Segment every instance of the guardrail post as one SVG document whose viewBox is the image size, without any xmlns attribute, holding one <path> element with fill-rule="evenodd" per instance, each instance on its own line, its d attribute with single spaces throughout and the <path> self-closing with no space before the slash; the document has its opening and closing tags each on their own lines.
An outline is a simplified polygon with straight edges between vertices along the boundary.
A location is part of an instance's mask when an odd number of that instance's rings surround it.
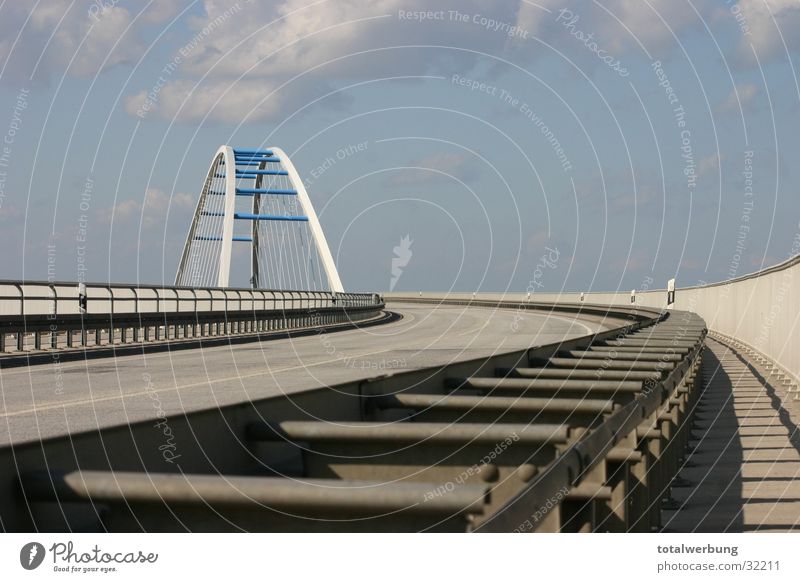
<svg viewBox="0 0 800 582">
<path fill-rule="evenodd" d="M 595 531 L 596 526 L 605 521 L 605 512 L 601 510 L 596 496 L 600 491 L 605 480 L 606 469 L 605 462 L 601 461 L 582 479 L 581 485 L 570 490 L 562 504 L 562 517 L 561 532 L 588 533 Z"/>
<path fill-rule="evenodd" d="M 631 520 L 631 514 L 629 504 L 632 482 L 630 462 L 626 459 L 621 461 L 606 460 L 607 484 L 611 490 L 611 497 L 606 503 L 604 520 L 600 523 L 600 531 L 605 531 L 623 533 L 627 531 Z M 635 443 L 635 435 L 629 435 L 625 440 L 617 445 L 631 448 Z"/>
<path fill-rule="evenodd" d="M 647 476 L 646 505 L 647 511 L 647 523 L 650 531 L 659 528 L 661 521 L 661 504 L 663 500 L 665 487 L 662 458 L 662 433 L 655 428 L 656 422 L 655 418 L 658 413 L 656 412 L 637 429 L 637 433 L 641 439 L 648 469 Z"/>
<path fill-rule="evenodd" d="M 676 427 L 678 426 L 677 411 L 677 406 L 672 402 L 668 400 L 666 408 L 659 417 L 663 438 L 665 442 L 664 453 L 664 469 L 666 472 L 665 493 L 671 497 L 671 493 L 669 487 L 673 477 L 677 472 L 677 447 L 674 441 Z"/>
<path fill-rule="evenodd" d="M 650 512 L 649 505 L 650 501 L 649 488 L 653 481 L 652 477 L 649 472 L 647 449 L 646 445 L 633 448 L 634 453 L 640 456 L 639 461 L 629 462 L 629 483 L 627 497 L 627 509 L 628 515 L 626 531 L 631 532 L 650 533 Z M 637 441 L 634 430 L 633 441 Z"/>
</svg>

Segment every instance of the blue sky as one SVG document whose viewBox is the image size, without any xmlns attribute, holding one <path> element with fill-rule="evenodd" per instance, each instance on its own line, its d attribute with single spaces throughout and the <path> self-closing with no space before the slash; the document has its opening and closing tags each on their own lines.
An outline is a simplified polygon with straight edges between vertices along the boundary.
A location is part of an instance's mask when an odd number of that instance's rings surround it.
<svg viewBox="0 0 800 582">
<path fill-rule="evenodd" d="M 347 289 L 382 290 L 389 288 L 394 249 L 406 235 L 414 242 L 395 290 L 611 290 L 661 286 L 673 275 L 684 285 L 741 275 L 785 259 L 800 228 L 798 113 L 800 94 L 794 65 L 800 46 L 800 3 L 796 0 L 697 1 L 605 0 L 520 2 L 388 0 L 373 2 L 323 1 L 69 1 L 9 2 L 0 3 L 0 176 L 0 278 L 171 283 L 195 203 L 212 155 L 219 145 L 278 146 L 286 150 L 305 179 Z M 543 255 L 559 257 L 537 272 Z"/>
</svg>

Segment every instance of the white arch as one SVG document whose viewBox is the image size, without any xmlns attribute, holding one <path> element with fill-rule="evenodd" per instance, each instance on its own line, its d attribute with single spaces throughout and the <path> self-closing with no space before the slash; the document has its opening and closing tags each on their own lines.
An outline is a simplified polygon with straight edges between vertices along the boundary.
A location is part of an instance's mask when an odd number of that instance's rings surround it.
<svg viewBox="0 0 800 582">
<path fill-rule="evenodd" d="M 190 278 L 190 260 L 199 258 L 205 262 L 217 265 L 216 286 L 229 287 L 237 193 L 236 153 L 233 147 L 226 145 L 220 147 L 214 156 L 195 210 L 176 275 L 175 285 L 197 286 Z M 279 159 L 279 167 L 285 171 L 292 188 L 295 192 L 301 209 L 307 220 L 319 259 L 324 269 L 331 292 L 344 292 L 343 286 L 318 218 L 302 180 L 294 165 L 281 148 L 269 147 L 258 150 L 272 152 L 272 157 Z M 269 243 L 259 237 L 254 226 L 251 241 L 251 269 L 253 285 L 257 284 L 260 256 L 258 246 Z M 205 215 L 222 218 L 221 231 L 218 235 L 208 236 L 198 239 L 199 227 Z M 222 212 L 208 212 L 209 196 L 223 194 L 223 192 L 212 192 L 213 181 L 224 177 L 224 200 Z M 204 246 L 195 248 L 197 241 L 210 242 L 219 241 L 219 249 L 206 251 L 219 256 L 202 256 Z M 254 194 L 253 210 L 258 210 L 261 194 Z M 262 161 L 257 167 L 263 170 L 267 165 Z M 224 176 L 219 173 L 224 170 Z"/>
</svg>

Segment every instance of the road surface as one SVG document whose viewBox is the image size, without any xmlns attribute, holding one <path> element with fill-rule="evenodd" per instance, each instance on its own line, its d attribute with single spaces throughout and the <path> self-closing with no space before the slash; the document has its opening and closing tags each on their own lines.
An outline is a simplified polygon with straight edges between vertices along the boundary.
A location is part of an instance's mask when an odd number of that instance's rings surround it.
<svg viewBox="0 0 800 582">
<path fill-rule="evenodd" d="M 497 308 L 391 303 L 387 308 L 404 316 L 399 321 L 365 329 L 193 349 L 92 359 L 83 361 L 46 364 L 0 370 L 0 445 L 25 443 L 51 437 L 137 422 L 192 411 L 201 410 L 380 375 L 393 371 L 433 366 L 559 341 L 619 325 L 619 321 L 544 314 Z"/>
</svg>

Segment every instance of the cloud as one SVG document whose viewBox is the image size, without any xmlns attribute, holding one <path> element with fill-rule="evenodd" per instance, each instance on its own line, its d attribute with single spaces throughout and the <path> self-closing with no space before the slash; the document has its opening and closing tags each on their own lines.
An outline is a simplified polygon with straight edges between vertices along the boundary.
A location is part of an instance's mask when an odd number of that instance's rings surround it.
<svg viewBox="0 0 800 582">
<path fill-rule="evenodd" d="M 101 222 L 107 224 L 113 223 L 115 229 L 122 227 L 138 227 L 140 220 L 143 230 L 163 230 L 168 215 L 179 215 L 187 225 L 195 205 L 195 199 L 190 194 L 178 193 L 170 196 L 160 189 L 151 188 L 146 190 L 142 200 L 130 199 L 121 201 L 112 207 L 98 210 L 97 215 Z"/>
<path fill-rule="evenodd" d="M 270 82 L 253 80 L 196 82 L 188 79 L 182 79 L 167 84 L 159 91 L 156 99 L 149 98 L 146 90 L 125 99 L 125 108 L 129 114 L 143 117 L 151 111 L 164 118 L 179 118 L 185 121 L 200 121 L 207 117 L 226 122 L 237 122 L 246 118 L 259 119 L 272 116 L 278 111 L 286 98 L 285 94 L 270 95 L 275 88 Z"/>
<path fill-rule="evenodd" d="M 275 119 L 327 93 L 342 83 L 382 77 L 432 74 L 470 69 L 480 57 L 479 52 L 500 54 L 523 38 L 511 31 L 525 23 L 525 34 L 530 40 L 548 13 L 543 9 L 514 3 L 488 3 L 484 0 L 446 0 L 434 8 L 422 0 L 380 0 L 368 3 L 347 0 L 310 3 L 306 0 L 288 0 L 269 4 L 233 3 L 205 0 L 203 14 L 188 19 L 191 36 L 175 53 L 181 67 L 159 89 L 150 107 L 159 117 L 192 122 L 204 118 L 226 122 Z M 126 100 L 127 113 L 137 116 L 153 89 L 142 88 Z M 423 20 L 419 14 L 433 11 L 437 17 Z M 544 6 L 555 0 L 542 0 Z"/>
<path fill-rule="evenodd" d="M 465 73 L 473 69 L 485 53 L 525 63 L 547 52 L 535 39 L 541 38 L 588 68 L 603 65 L 556 20 L 563 6 L 579 17 L 579 29 L 597 39 L 604 50 L 622 54 L 632 46 L 638 55 L 637 40 L 652 50 L 672 40 L 672 30 L 677 34 L 698 21 L 696 14 L 673 0 L 610 0 L 601 7 L 577 0 L 546 0 L 511 2 L 488 2 L 484 0 L 444 0 L 433 7 L 423 0 L 377 0 L 369 3 L 353 0 L 314 2 L 307 0 L 284 0 L 266 5 L 205 0 L 202 14 L 189 17 L 190 36 L 175 53 L 181 66 L 161 87 L 152 109 L 161 118 L 188 121 L 207 119 L 225 122 L 275 120 L 345 83 L 388 76 Z M 142 88 L 126 101 L 127 112 L 138 116 L 152 89 Z M 699 9 L 714 4 L 709 0 L 698 0 Z"/>
<path fill-rule="evenodd" d="M 108 0 L 103 2 L 83 0 L 71 3 L 54 0 L 44 0 L 34 5 L 28 2 L 4 2 L 0 8 L 0 62 L 5 66 L 1 79 L 7 83 L 30 78 L 45 83 L 51 75 L 67 73 L 79 77 L 90 77 L 121 64 L 138 59 L 144 49 L 141 32 L 148 26 L 160 25 L 167 18 L 175 14 L 181 4 L 176 0 L 162 0 L 153 3 L 137 18 L 138 12 L 131 12 L 125 3 Z"/>
<path fill-rule="evenodd" d="M 759 92 L 758 86 L 754 84 L 744 84 L 735 87 L 721 104 L 718 109 L 722 112 L 738 112 L 747 109 L 752 103 Z"/>
<path fill-rule="evenodd" d="M 740 0 L 732 11 L 740 12 L 739 24 L 741 34 L 740 51 L 745 61 L 753 63 L 753 49 L 757 53 L 759 60 L 763 61 L 780 54 L 785 54 L 784 41 L 790 51 L 800 48 L 800 0 Z"/>
<path fill-rule="evenodd" d="M 470 158 L 465 154 L 441 153 L 427 156 L 412 161 L 405 165 L 414 169 L 404 169 L 393 174 L 385 183 L 397 186 L 424 185 L 435 183 L 450 183 L 454 182 L 453 178 L 466 182 L 475 178 L 478 173 L 476 169 L 474 158 Z"/>
<path fill-rule="evenodd" d="M 698 177 L 702 177 L 713 172 L 716 173 L 720 166 L 721 159 L 725 159 L 723 155 L 722 157 L 717 153 L 701 158 L 697 164 L 696 174 Z"/>
<path fill-rule="evenodd" d="M 697 15 L 683 3 L 672 0 L 650 0 L 646 2 L 639 0 L 614 0 L 603 3 L 605 8 L 596 7 L 593 15 L 598 27 L 596 34 L 601 38 L 605 38 L 614 50 L 622 50 L 627 46 L 633 46 L 636 41 L 640 42 L 649 50 L 655 50 L 667 44 L 674 44 L 673 33 L 676 37 L 688 26 L 699 24 Z M 710 3 L 704 0 L 694 2 L 696 10 L 700 12 Z M 589 3 L 577 2 L 578 10 L 584 10 Z M 605 21 L 600 18 L 607 13 L 614 14 Z M 617 20 L 621 23 L 623 27 L 611 25 Z M 605 27 L 599 28 L 601 23 L 606 23 Z"/>
<path fill-rule="evenodd" d="M 199 33 L 214 28 L 190 53 L 186 71 L 200 75 L 214 69 L 214 74 L 276 76 L 292 76 L 337 58 L 365 51 L 379 51 L 369 55 L 369 60 L 335 62 L 325 67 L 330 72 L 342 76 L 361 77 L 381 70 L 383 60 L 380 49 L 398 45 L 429 44 L 461 46 L 483 49 L 501 49 L 511 37 L 507 33 L 524 13 L 526 32 L 534 34 L 546 12 L 526 5 L 524 10 L 514 2 L 492 4 L 481 0 L 446 0 L 433 7 L 423 0 L 382 0 L 366 3 L 356 0 L 341 0 L 310 4 L 307 0 L 285 0 L 272 10 L 247 5 L 232 15 L 230 6 L 222 1 L 206 0 L 206 16 L 192 19 L 192 28 Z M 498 29 L 491 32 L 489 23 L 472 22 L 475 15 L 497 22 Z M 398 63 L 408 58 L 409 52 L 389 57 Z M 422 19 L 417 15 L 434 11 L 438 15 L 434 18 Z M 411 55 L 415 65 L 424 61 L 425 56 Z M 468 16 L 466 22 L 456 17 L 455 12 Z M 545 0 L 542 5 L 551 4 L 553 0 Z"/>
</svg>

